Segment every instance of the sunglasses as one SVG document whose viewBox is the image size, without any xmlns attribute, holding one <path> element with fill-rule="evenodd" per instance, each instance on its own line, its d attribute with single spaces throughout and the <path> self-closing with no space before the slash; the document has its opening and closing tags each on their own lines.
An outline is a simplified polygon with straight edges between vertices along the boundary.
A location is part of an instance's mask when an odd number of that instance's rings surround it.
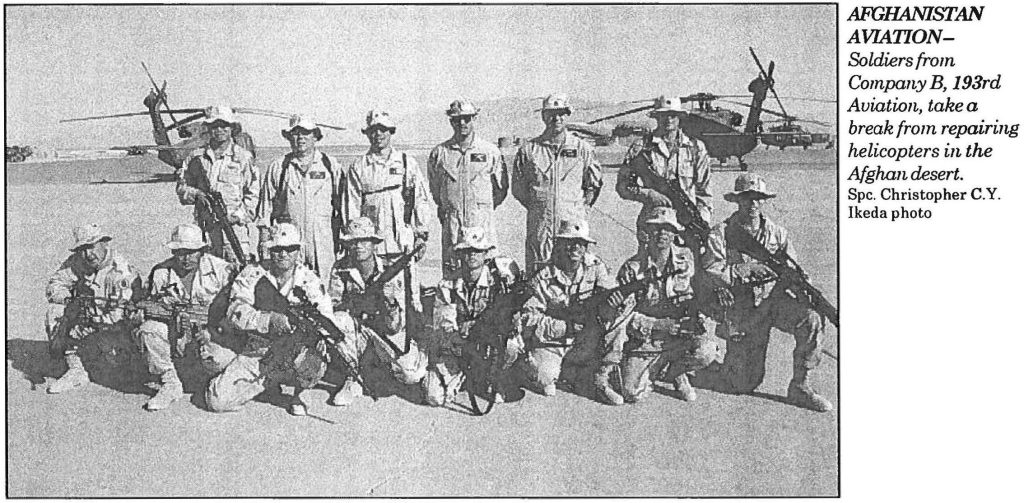
<svg viewBox="0 0 1024 503">
<path fill-rule="evenodd" d="M 294 137 L 303 136 L 311 136 L 315 134 L 315 131 L 308 130 L 300 128 L 296 128 L 289 132 L 290 136 Z"/>
<path fill-rule="evenodd" d="M 298 251 L 300 247 L 296 245 L 291 246 L 279 247 L 272 247 L 268 249 L 269 253 L 274 254 L 281 254 L 292 253 Z"/>
<path fill-rule="evenodd" d="M 473 119 L 473 116 L 454 116 L 449 119 L 452 124 L 470 123 Z"/>
</svg>

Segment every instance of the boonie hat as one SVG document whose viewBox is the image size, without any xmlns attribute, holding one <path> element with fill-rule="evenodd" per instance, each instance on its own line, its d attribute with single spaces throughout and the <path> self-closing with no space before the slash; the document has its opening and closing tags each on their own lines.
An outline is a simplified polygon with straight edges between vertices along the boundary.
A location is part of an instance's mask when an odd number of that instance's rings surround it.
<svg viewBox="0 0 1024 503">
<path fill-rule="evenodd" d="M 589 236 L 589 225 L 587 221 L 575 218 L 569 218 L 561 221 L 557 232 L 554 238 L 567 239 L 577 239 L 593 244 L 597 242 Z"/>
<path fill-rule="evenodd" d="M 567 110 L 571 115 L 572 111 L 572 107 L 568 103 L 568 98 L 566 94 L 562 93 L 556 93 L 548 96 L 543 100 L 541 111 L 558 110 Z"/>
<path fill-rule="evenodd" d="M 235 115 L 233 109 L 227 106 L 220 105 L 218 106 L 210 106 L 206 108 L 204 112 L 205 116 L 202 121 L 205 124 L 211 124 L 219 121 L 234 125 L 239 124 L 240 122 Z"/>
<path fill-rule="evenodd" d="M 649 112 L 649 116 L 668 113 L 680 114 L 685 113 L 681 100 L 677 97 L 671 97 L 666 95 L 662 95 L 655 99 L 653 111 Z"/>
<path fill-rule="evenodd" d="M 367 217 L 358 217 L 350 222 L 346 228 L 344 233 L 338 238 L 342 241 L 351 242 L 361 240 L 370 240 L 379 243 L 384 240 L 376 234 L 376 228 L 374 223 Z"/>
<path fill-rule="evenodd" d="M 477 115 L 479 111 L 469 100 L 456 100 L 451 103 L 446 113 L 450 117 L 473 116 Z"/>
<path fill-rule="evenodd" d="M 70 251 L 76 251 L 83 247 L 90 246 L 102 241 L 110 241 L 112 238 L 107 234 L 96 224 L 87 224 L 73 229 L 73 235 L 75 242 Z"/>
<path fill-rule="evenodd" d="M 282 136 L 290 140 L 291 133 L 294 129 L 299 128 L 309 131 L 313 131 L 317 141 L 321 140 L 323 136 L 321 129 L 311 117 L 300 115 L 292 115 L 290 119 L 288 128 L 281 130 Z"/>
<path fill-rule="evenodd" d="M 737 177 L 734 186 L 734 191 L 725 193 L 723 196 L 727 201 L 736 202 L 740 195 L 749 193 L 754 195 L 756 199 L 766 199 L 776 197 L 776 194 L 768 191 L 767 184 L 759 175 L 747 173 L 743 173 Z"/>
<path fill-rule="evenodd" d="M 458 251 L 469 249 L 481 251 L 488 251 L 496 247 L 487 237 L 485 230 L 481 227 L 472 226 L 462 228 L 459 240 L 454 249 Z"/>
<path fill-rule="evenodd" d="M 648 226 L 665 225 L 672 227 L 677 233 L 683 231 L 683 227 L 678 223 L 676 213 L 673 208 L 665 207 L 655 207 L 652 215 L 643 223 Z"/>
<path fill-rule="evenodd" d="M 279 248 L 297 246 L 301 246 L 301 242 L 298 230 L 293 223 L 282 222 L 273 225 L 270 229 L 270 234 L 269 239 L 266 243 L 266 248 Z"/>
<path fill-rule="evenodd" d="M 393 133 L 396 128 L 395 122 L 387 111 L 373 109 L 368 112 L 366 119 L 366 127 L 361 131 L 365 134 L 369 132 L 369 130 L 375 126 L 381 126 L 392 130 Z"/>
<path fill-rule="evenodd" d="M 205 248 L 209 244 L 205 241 L 202 230 L 197 225 L 191 224 L 183 224 L 175 227 L 171 234 L 170 240 L 164 244 L 171 250 L 183 249 L 192 250 L 199 250 Z"/>
</svg>

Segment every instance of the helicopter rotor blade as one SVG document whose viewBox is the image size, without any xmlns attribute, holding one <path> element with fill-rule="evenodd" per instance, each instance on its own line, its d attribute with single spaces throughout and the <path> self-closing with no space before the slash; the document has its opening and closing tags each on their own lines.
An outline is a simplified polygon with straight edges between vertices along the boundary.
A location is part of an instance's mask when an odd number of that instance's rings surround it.
<svg viewBox="0 0 1024 503">
<path fill-rule="evenodd" d="M 265 116 L 278 118 L 289 119 L 294 115 L 289 113 L 263 109 L 251 108 L 237 107 L 232 110 L 237 113 Z M 319 123 L 315 123 L 317 126 L 330 129 L 342 131 L 347 130 L 347 128 L 328 124 Z"/>
<path fill-rule="evenodd" d="M 198 111 L 184 118 L 179 121 L 175 121 L 171 124 L 165 127 L 169 130 L 182 126 L 183 126 L 192 122 L 205 116 L 205 111 Z"/>
<path fill-rule="evenodd" d="M 650 105 L 646 105 L 621 112 L 589 121 L 585 124 L 592 125 L 608 120 L 642 111 L 644 110 L 653 109 L 655 105 L 651 104 Z"/>
<path fill-rule="evenodd" d="M 158 87 L 152 75 L 145 62 L 141 62 L 142 65 L 154 89 L 158 94 L 160 100 L 170 115 L 172 122 L 177 122 L 172 113 L 166 98 L 166 87 L 167 83 L 164 79 L 162 87 Z"/>
<path fill-rule="evenodd" d="M 764 68 L 752 47 L 748 47 L 749 50 L 762 76 L 780 107 L 784 113 L 784 108 L 775 89 L 773 77 L 773 74 L 775 66 L 774 61 L 770 61 L 769 70 L 765 72 Z"/>
</svg>

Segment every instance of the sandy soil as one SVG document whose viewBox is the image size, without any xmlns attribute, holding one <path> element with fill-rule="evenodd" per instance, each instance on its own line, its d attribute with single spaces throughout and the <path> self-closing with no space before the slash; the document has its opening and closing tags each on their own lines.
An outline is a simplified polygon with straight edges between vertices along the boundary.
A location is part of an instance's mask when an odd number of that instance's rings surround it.
<svg viewBox="0 0 1024 503">
<path fill-rule="evenodd" d="M 113 232 L 115 244 L 145 272 L 166 254 L 161 245 L 174 224 L 190 220 L 190 211 L 178 205 L 170 183 L 89 183 L 100 181 L 145 181 L 166 170 L 149 157 L 97 161 L 7 166 L 7 483 L 9 496 L 513 496 L 630 495 L 635 496 L 838 495 L 838 412 L 818 414 L 782 403 L 790 373 L 791 338 L 779 333 L 771 340 L 767 378 L 755 396 L 734 396 L 701 389 L 699 401 L 688 404 L 658 393 L 642 405 L 613 408 L 565 392 L 551 400 L 529 393 L 523 401 L 499 406 L 483 419 L 467 415 L 463 406 L 432 410 L 396 396 L 373 402 L 366 397 L 347 410 L 326 406 L 327 390 L 317 390 L 309 397 L 313 417 L 293 418 L 277 405 L 257 401 L 236 414 L 208 414 L 186 399 L 163 413 L 146 413 L 141 407 L 152 392 L 118 368 L 94 375 L 95 383 L 61 396 L 46 395 L 44 383 L 64 370 L 46 356 L 42 326 L 45 280 L 66 255 L 72 226 L 94 220 Z M 781 195 L 766 211 L 790 230 L 802 264 L 828 298 L 837 298 L 834 151 L 753 153 L 747 160 Z M 607 187 L 590 222 L 600 243 L 594 250 L 616 269 L 636 248 L 630 227 L 640 206 L 622 201 L 613 193 L 614 172 L 609 172 Z M 524 211 L 511 198 L 498 211 L 505 228 L 498 245 L 522 261 Z M 816 377 L 816 386 L 838 406 L 837 361 L 826 359 Z M 735 173 L 715 173 L 712 190 L 715 195 L 731 189 Z M 440 255 L 437 245 L 430 247 L 425 264 L 435 277 Z M 828 327 L 823 346 L 837 353 L 836 329 Z M 716 199 L 716 221 L 731 212 L 730 203 Z"/>
</svg>

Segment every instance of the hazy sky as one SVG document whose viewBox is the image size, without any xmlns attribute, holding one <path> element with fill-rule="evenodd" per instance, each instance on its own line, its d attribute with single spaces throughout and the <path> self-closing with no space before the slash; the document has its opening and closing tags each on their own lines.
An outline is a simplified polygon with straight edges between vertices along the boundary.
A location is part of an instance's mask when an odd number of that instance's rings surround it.
<svg viewBox="0 0 1024 503">
<path fill-rule="evenodd" d="M 142 110 L 148 83 L 139 61 L 146 61 L 158 81 L 166 79 L 171 107 L 194 107 L 217 103 L 314 114 L 320 121 L 357 127 L 368 108 L 383 104 L 399 117 L 427 108 L 442 109 L 458 95 L 474 99 L 541 96 L 557 90 L 590 100 L 628 101 L 660 94 L 706 91 L 722 94 L 742 92 L 757 73 L 746 47 L 753 46 L 763 61 L 776 60 L 776 83 L 781 95 L 835 98 L 835 19 L 833 6 L 679 6 L 304 6 L 6 7 L 6 126 L 8 143 L 67 146 L 152 143 L 146 117 L 87 123 L 57 124 L 61 118 Z M 279 120 L 249 117 L 245 125 L 256 132 L 280 129 Z M 787 109 L 807 110 L 806 105 L 787 102 Z M 818 116 L 833 115 L 828 105 Z"/>
</svg>

